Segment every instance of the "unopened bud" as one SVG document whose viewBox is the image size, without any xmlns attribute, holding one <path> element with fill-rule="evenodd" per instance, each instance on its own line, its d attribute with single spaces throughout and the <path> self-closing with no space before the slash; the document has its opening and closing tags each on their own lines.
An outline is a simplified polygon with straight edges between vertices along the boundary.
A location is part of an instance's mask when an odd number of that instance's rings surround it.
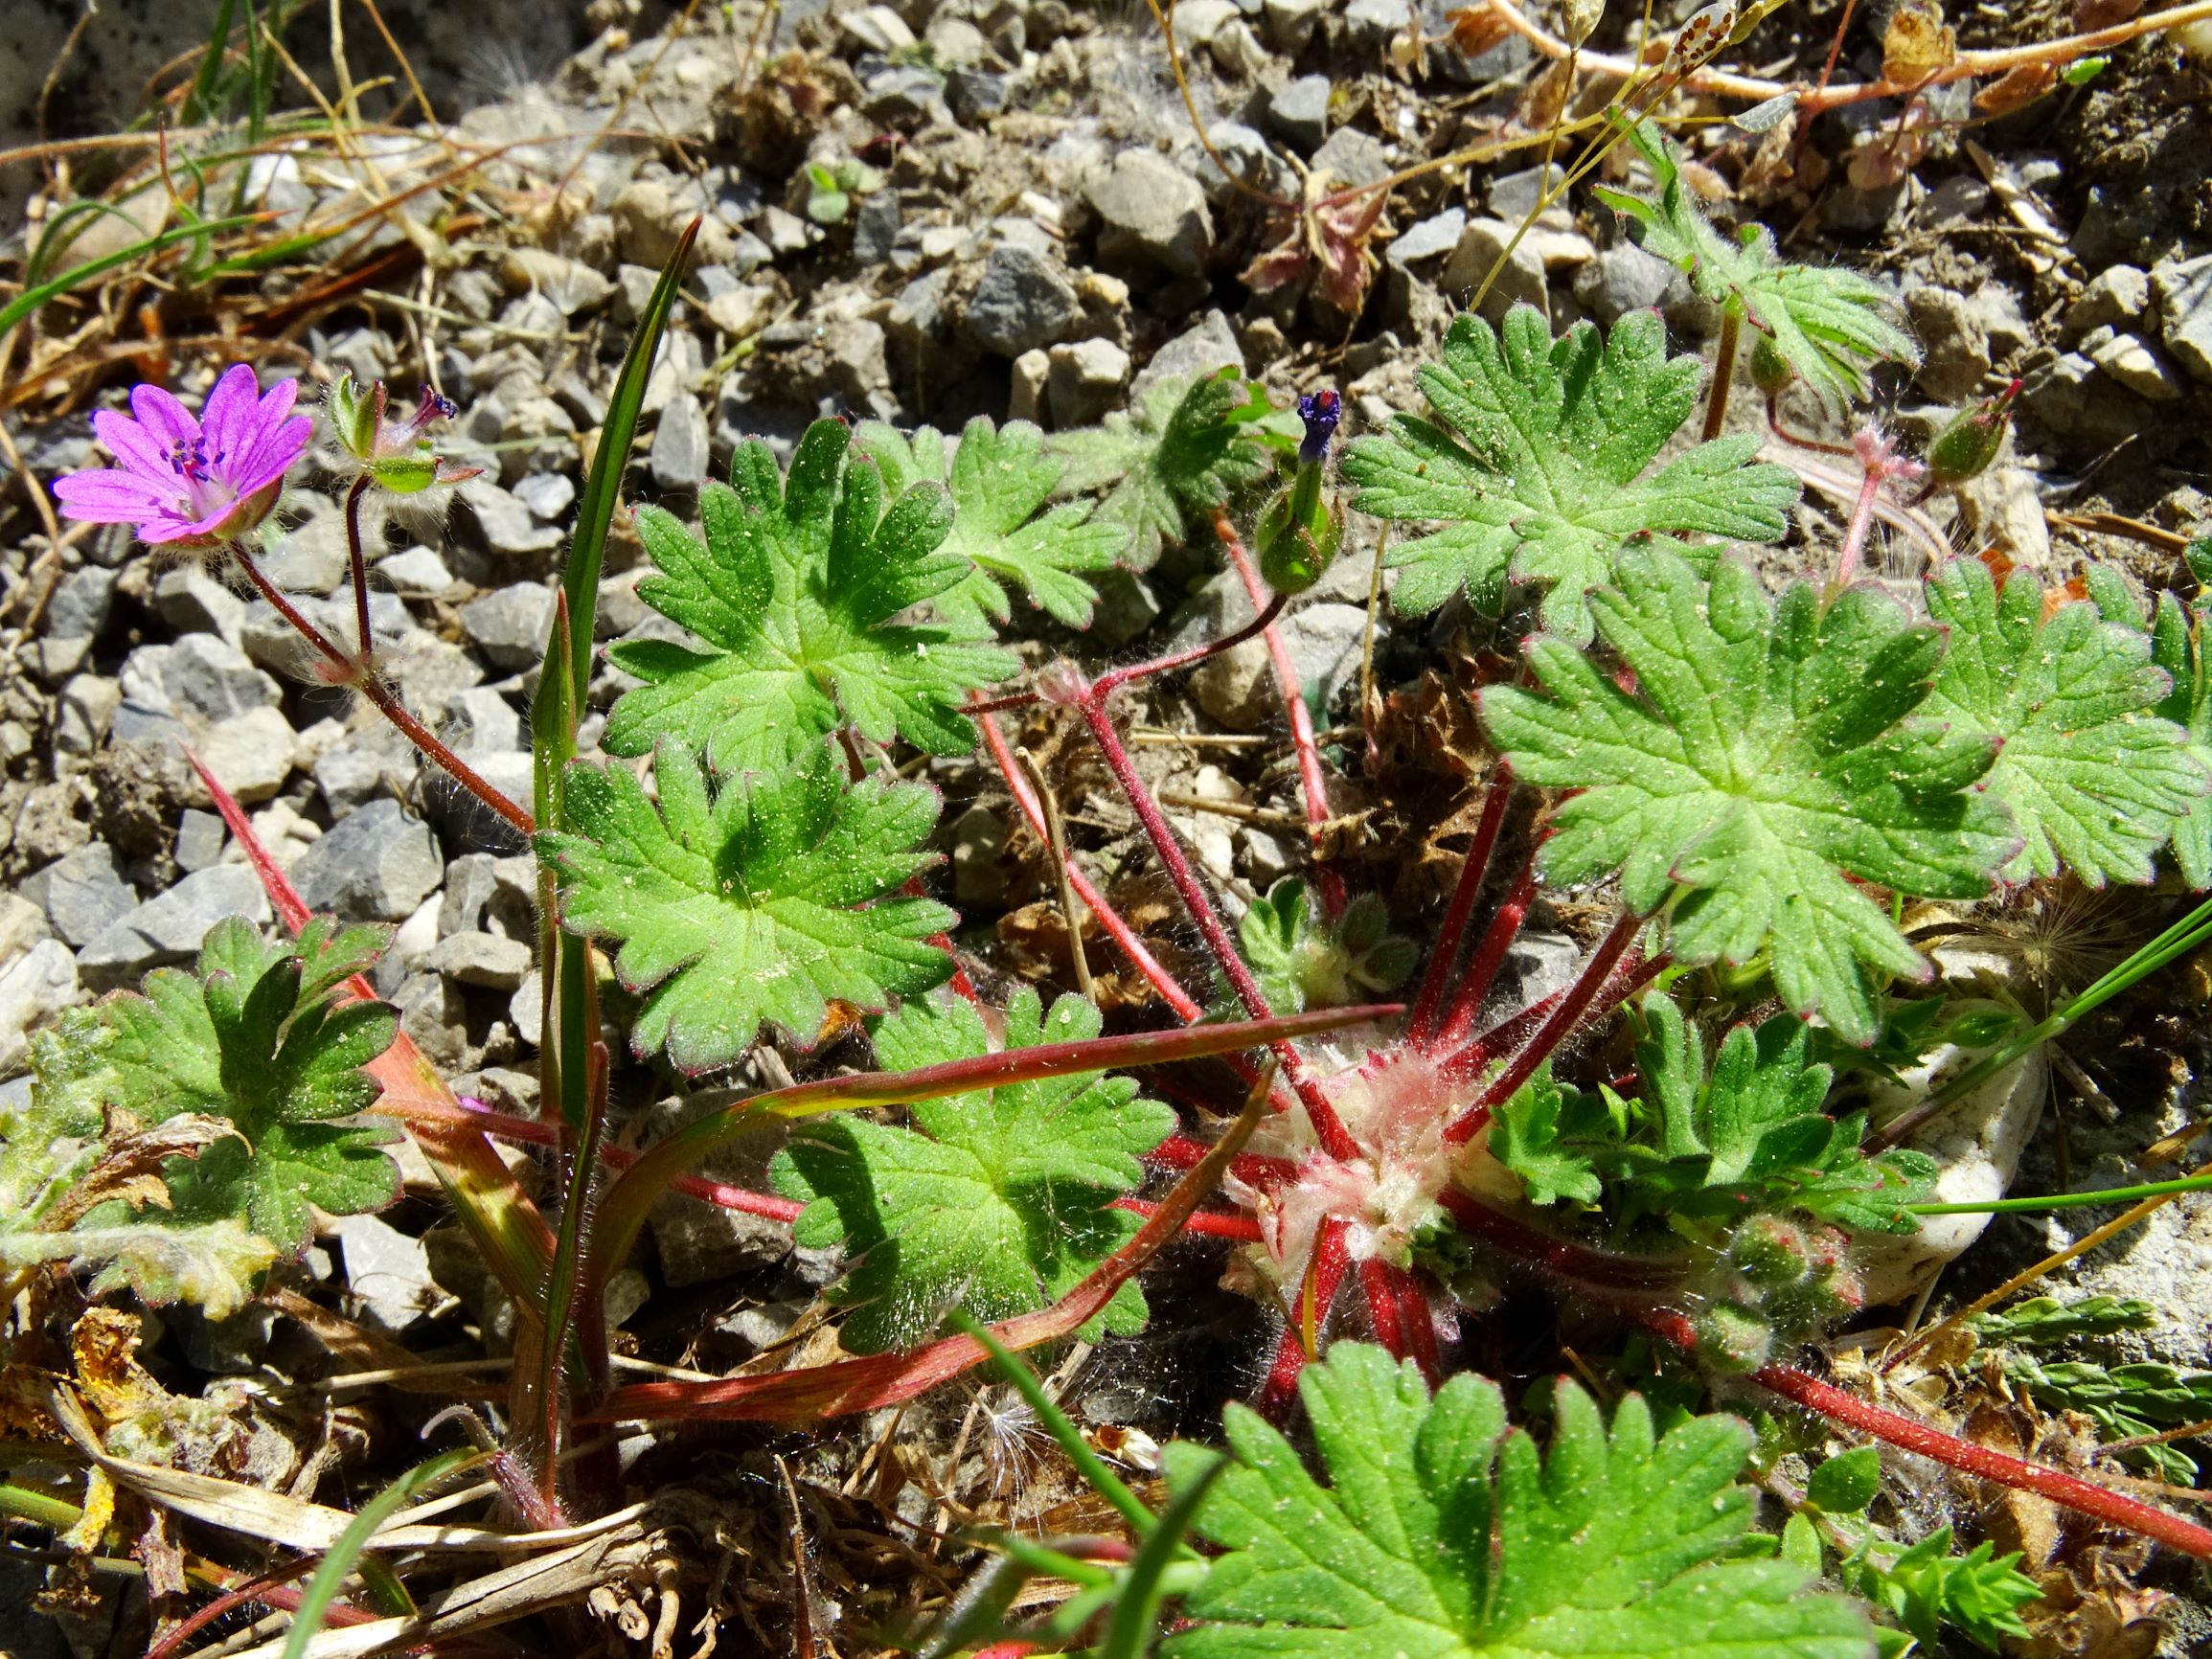
<svg viewBox="0 0 2212 1659">
<path fill-rule="evenodd" d="M 350 371 L 342 371 L 331 387 L 326 400 L 335 440 L 348 453 L 364 462 L 375 454 L 377 433 L 383 420 L 386 394 L 382 381 L 373 381 L 364 390 Z"/>
<path fill-rule="evenodd" d="M 1788 1284 L 1804 1277 L 1809 1266 L 1807 1241 L 1800 1229 L 1778 1217 L 1763 1216 L 1746 1220 L 1731 1242 L 1729 1252 L 1738 1272 L 1750 1284 L 1767 1289 Z"/>
<path fill-rule="evenodd" d="M 1703 1309 L 1695 1322 L 1698 1356 L 1714 1370 L 1733 1374 L 1749 1373 L 1767 1363 L 1773 1349 L 1773 1330 L 1767 1320 L 1755 1310 L 1734 1302 L 1718 1302 Z"/>
<path fill-rule="evenodd" d="M 1750 354 L 1750 373 L 1754 383 L 1763 394 L 1770 398 L 1778 396 L 1795 380 L 1796 372 L 1771 335 L 1758 331 Z"/>
<path fill-rule="evenodd" d="M 1341 504 L 1322 497 L 1322 475 L 1330 444 L 1340 417 L 1340 399 L 1336 392 L 1326 390 L 1301 398 L 1297 408 L 1307 429 L 1292 485 L 1271 501 L 1262 515 L 1256 549 L 1262 576 L 1278 594 L 1295 594 L 1312 586 L 1328 569 L 1341 541 L 1344 519 Z"/>
<path fill-rule="evenodd" d="M 1979 476 L 1994 461 L 2001 448 L 2011 416 L 2011 408 L 2022 386 L 2017 378 L 1999 395 L 1954 416 L 1936 436 L 1927 452 L 1928 476 L 1933 484 L 1949 486 Z"/>
</svg>

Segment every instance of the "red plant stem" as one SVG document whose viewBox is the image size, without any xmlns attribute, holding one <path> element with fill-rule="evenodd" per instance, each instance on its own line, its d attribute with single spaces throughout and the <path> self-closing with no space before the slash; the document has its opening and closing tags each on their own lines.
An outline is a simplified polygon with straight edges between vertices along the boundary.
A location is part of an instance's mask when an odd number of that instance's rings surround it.
<svg viewBox="0 0 2212 1659">
<path fill-rule="evenodd" d="M 372 482 L 370 475 L 365 473 L 355 479 L 347 494 L 344 511 L 349 548 L 352 582 L 355 603 L 359 660 L 365 667 L 371 659 L 373 641 L 365 555 L 358 518 L 359 503 Z"/>
<path fill-rule="evenodd" d="M 1296 1178 L 1300 1167 L 1296 1160 L 1266 1155 L 1246 1153 L 1239 1156 L 1231 1165 L 1231 1175 L 1247 1185 L 1260 1188 L 1274 1186 Z M 1205 1143 L 1176 1134 L 1145 1155 L 1147 1160 L 1173 1169 L 1194 1168 L 1211 1149 Z"/>
<path fill-rule="evenodd" d="M 1345 1221 L 1333 1216 L 1324 1222 L 1313 1250 L 1307 1284 L 1301 1286 L 1292 1304 L 1291 1315 L 1260 1395 L 1259 1410 L 1279 1420 L 1285 1413 L 1308 1358 L 1304 1329 L 1307 1288 L 1311 1286 L 1313 1334 L 1317 1347 L 1349 1262 Z"/>
<path fill-rule="evenodd" d="M 1446 1187 L 1437 1197 L 1463 1234 L 1525 1264 L 1544 1270 L 1584 1293 L 1615 1297 L 1626 1291 L 1644 1297 L 1667 1291 L 1678 1281 L 1679 1263 L 1615 1256 L 1554 1238 L 1454 1187 Z"/>
<path fill-rule="evenodd" d="M 1271 622 L 1262 631 L 1283 698 L 1299 768 L 1310 836 L 1317 834 L 1332 817 L 1313 725 L 1297 670 L 1280 628 Z M 1224 509 L 1217 509 L 1212 516 L 1216 534 L 1232 559 L 1256 612 L 1266 608 L 1271 593 Z M 1347 898 L 1343 877 L 1331 861 L 1316 858 L 1315 875 L 1327 915 L 1333 918 L 1342 915 Z"/>
<path fill-rule="evenodd" d="M 1463 1145 L 1485 1125 L 1493 1109 L 1515 1093 L 1573 1031 L 1612 974 L 1613 967 L 1631 947 L 1646 919 L 1633 912 L 1623 912 L 1547 1018 L 1498 1077 L 1487 1085 L 1474 1103 L 1446 1129 L 1448 1144 Z"/>
<path fill-rule="evenodd" d="M 2212 1530 L 2160 1511 L 2109 1488 L 2008 1455 L 1946 1433 L 1926 1422 L 1879 1407 L 1793 1367 L 1772 1363 L 1750 1374 L 1750 1381 L 1835 1422 L 1982 1479 L 2038 1494 L 2063 1506 L 2201 1558 L 2212 1558 Z M 1692 1349 L 1696 1336 L 1688 1318 L 1664 1309 L 1642 1317 L 1639 1322 L 1680 1348 Z"/>
<path fill-rule="evenodd" d="M 1463 1045 L 1502 967 L 1509 948 L 1522 926 L 1536 891 L 1533 854 L 1490 922 L 1448 1010 L 1442 1028 L 1425 1052 L 1451 1052 Z"/>
<path fill-rule="evenodd" d="M 1406 1034 L 1409 1044 L 1419 1052 L 1425 1049 L 1442 1003 L 1444 990 L 1456 961 L 1469 918 L 1488 874 L 1512 791 L 1510 776 L 1502 761 L 1492 778 L 1485 803 L 1408 1020 Z"/>
<path fill-rule="evenodd" d="M 1183 1221 L 1183 1231 L 1190 1234 L 1223 1238 L 1242 1242 L 1260 1242 L 1264 1236 L 1256 1218 L 1240 1213 L 1197 1211 Z M 1114 1200 L 1111 1207 L 1150 1218 L 1157 1213 L 1158 1206 L 1149 1201 L 1131 1198 Z"/>
<path fill-rule="evenodd" d="M 148 1649 L 144 1659 L 167 1659 L 185 1646 L 194 1635 L 239 1607 L 253 1602 L 283 1611 L 298 1606 L 299 1592 L 285 1592 L 281 1601 L 270 1595 L 319 1566 L 322 1557 L 308 1555 L 269 1573 L 241 1582 L 218 1595 L 181 1620 Z M 334 1614 L 355 1613 L 355 1618 L 333 1617 L 330 1622 L 335 1624 L 366 1622 L 372 1616 L 342 1606 L 331 1609 Z"/>
<path fill-rule="evenodd" d="M 1780 418 L 1778 398 L 1771 396 L 1767 398 L 1767 422 L 1771 434 L 1779 441 L 1788 445 L 1834 456 L 1851 456 L 1856 453 L 1849 445 L 1832 443 L 1791 431 L 1784 426 Z"/>
<path fill-rule="evenodd" d="M 1104 694 L 1112 689 L 1110 674 L 1083 691 L 1077 704 L 1120 786 L 1219 966 L 1242 1003 L 1258 1018 L 1269 1017 L 1267 1002 L 1230 939 L 1222 921 L 1184 854 L 1161 810 L 1143 783 L 1104 705 Z M 1309 1115 L 1323 1149 L 1337 1162 L 1351 1162 L 1359 1148 L 1309 1072 L 1295 1046 L 1286 1041 L 1273 1045 L 1276 1056 Z"/>
<path fill-rule="evenodd" d="M 396 694 L 372 672 L 366 662 L 352 658 L 302 614 L 267 577 L 240 545 L 233 544 L 230 550 L 255 588 L 279 615 L 338 671 L 340 683 L 354 686 L 422 752 L 486 806 L 526 837 L 536 833 L 536 824 L 531 815 L 474 772 L 406 710 Z"/>
<path fill-rule="evenodd" d="M 1243 626 L 1217 640 L 1159 658 L 1105 672 L 1089 687 L 1089 698 L 1101 702 L 1109 694 L 1136 679 L 1188 667 L 1227 650 L 1270 628 L 1288 602 L 1285 595 L 1275 594 L 1261 605 L 1255 617 Z"/>
<path fill-rule="evenodd" d="M 1152 953 L 1131 925 L 1116 911 L 1082 871 L 1071 853 L 1064 861 L 1071 884 L 1080 898 L 1128 959 L 1180 1017 L 1189 1023 L 1203 1018 L 1203 1008 L 1189 996 Z M 1038 838 L 1049 843 L 1049 833 L 1041 807 L 1016 764 L 994 719 L 971 703 L 968 712 L 974 716 L 1008 788 Z"/>
<path fill-rule="evenodd" d="M 1432 1389 L 1443 1381 L 1435 1363 L 1432 1340 L 1428 1358 L 1421 1358 L 1421 1349 L 1414 1333 L 1416 1325 L 1427 1327 L 1433 1336 L 1433 1328 L 1426 1303 L 1409 1277 L 1379 1259 L 1370 1258 L 1358 1263 L 1357 1276 L 1375 1326 L 1378 1339 L 1395 1359 L 1418 1358 Z"/>
<path fill-rule="evenodd" d="M 1839 593 L 1856 579 L 1872 525 L 1881 490 L 1888 473 L 1881 466 L 1867 466 L 1863 470 L 1859 489 L 1842 546 L 1839 551 L 1830 592 Z"/>
<path fill-rule="evenodd" d="M 1436 1322 L 1421 1280 L 1408 1270 L 1394 1264 L 1385 1264 L 1387 1273 L 1401 1284 L 1399 1292 L 1406 1340 L 1413 1356 L 1433 1387 L 1440 1385 L 1443 1378 L 1441 1355 L 1437 1340 Z"/>
</svg>

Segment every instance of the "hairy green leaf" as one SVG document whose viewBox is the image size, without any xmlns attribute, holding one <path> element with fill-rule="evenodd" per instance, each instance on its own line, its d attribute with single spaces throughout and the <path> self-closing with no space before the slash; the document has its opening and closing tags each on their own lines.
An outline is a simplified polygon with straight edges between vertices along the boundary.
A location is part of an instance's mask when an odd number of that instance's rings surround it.
<svg viewBox="0 0 2212 1659">
<path fill-rule="evenodd" d="M 134 1219 L 120 1219 L 109 1225 L 82 1225 L 52 1232 L 0 1230 L 0 1266 L 12 1273 L 47 1261 L 65 1261 L 74 1269 L 97 1268 L 89 1288 L 94 1295 L 126 1287 L 148 1305 L 162 1306 L 180 1301 L 197 1306 L 212 1319 L 225 1319 L 246 1305 L 260 1278 L 279 1260 L 276 1246 L 235 1216 L 203 1222 L 180 1222 L 156 1208 Z"/>
<path fill-rule="evenodd" d="M 1173 1109 L 1136 1096 L 1135 1081 L 1090 1072 L 913 1104 L 913 1129 L 846 1115 L 810 1122 L 772 1163 L 777 1190 L 809 1205 L 794 1223 L 794 1239 L 812 1248 L 842 1242 L 854 1267 L 832 1296 L 853 1307 L 839 1338 L 854 1352 L 874 1352 L 907 1347 L 924 1337 L 955 1307 L 988 1322 L 1037 1309 L 1063 1295 L 1139 1230 L 1140 1217 L 1109 1206 L 1143 1181 L 1139 1159 L 1175 1128 Z M 887 1069 L 902 1070 L 984 1055 L 992 1048 L 980 1013 L 966 1001 L 911 1002 L 876 1027 L 877 1057 Z M 1094 1005 L 1074 996 L 1061 997 L 1045 1018 L 1035 991 L 1018 992 L 1004 1017 L 1007 1049 L 1096 1037 L 1103 1022 Z M 1133 1282 L 1123 1287 L 1083 1334 L 1134 1332 L 1147 1319 L 1143 1293 Z"/>
<path fill-rule="evenodd" d="M 1815 267 L 1784 261 L 1772 233 L 1761 224 L 1746 224 L 1732 238 L 1714 227 L 1680 176 L 1676 150 L 1654 127 L 1646 123 L 1631 129 L 1631 140 L 1656 175 L 1657 193 L 1653 197 L 1598 186 L 1599 197 L 1630 219 L 1634 235 L 1646 249 L 1682 269 L 1702 297 L 1741 307 L 1752 324 L 1767 332 L 1789 364 L 1832 406 L 1862 397 L 1866 386 L 1861 359 L 1886 358 L 1916 365 L 1921 354 L 1912 337 L 1892 320 L 1896 302 L 1886 290 L 1864 277 L 1839 267 Z"/>
<path fill-rule="evenodd" d="M 1876 1035 L 1880 979 L 1926 980 L 1931 971 L 1877 901 L 1850 878 L 1929 898 L 1978 898 L 2020 846 L 2000 805 L 1970 788 L 1992 765 L 1996 740 L 1918 717 L 1943 653 L 1943 636 L 1870 587 L 1852 587 L 1826 605 L 1803 583 L 1770 601 L 1752 573 L 1723 558 L 1707 584 L 1673 551 L 1636 546 L 1618 557 L 1619 586 L 1591 596 L 1600 638 L 1636 683 L 1629 692 L 1592 656 L 1555 637 L 1532 640 L 1527 656 L 1545 695 L 1504 686 L 1484 690 L 1480 707 L 1491 734 L 1523 782 L 1579 792 L 1560 807 L 1540 859 L 1550 879 L 1567 884 L 1619 871 L 1625 901 L 1641 913 L 1667 905 L 1668 948 L 1682 962 L 1745 964 L 1766 950 L 1776 988 L 1794 1011 L 1821 1013 L 1845 1040 L 1864 1044 Z"/>
<path fill-rule="evenodd" d="M 2153 856 L 2212 785 L 2205 764 L 2191 751 L 2185 728 L 2153 713 L 2174 687 L 2139 628 L 2103 619 L 2094 603 L 2064 602 L 2047 613 L 2042 587 L 2023 572 L 2014 572 L 1999 590 L 1993 573 L 1978 559 L 1953 558 L 1931 572 L 1926 587 L 1931 614 L 1951 630 L 1949 648 L 1925 711 L 2001 745 L 1982 786 L 2009 808 L 2025 846 L 2002 873 L 2011 881 L 2057 875 L 2062 862 L 2093 888 L 2111 880 L 2148 882 L 2154 875 Z"/>
<path fill-rule="evenodd" d="M 2173 593 L 2161 594 L 2152 628 L 2153 659 L 2170 677 L 2171 689 L 2156 714 L 2186 731 L 2190 754 L 2206 770 L 2212 773 L 2212 663 L 2206 652 L 2206 624 L 2212 605 L 2201 582 L 2212 570 L 2212 537 L 2202 537 L 2190 544 L 2189 562 L 2201 584 L 2196 600 L 2185 602 Z M 2176 826 L 2172 843 L 2175 859 L 2190 888 L 2201 891 L 2212 885 L 2212 795 L 2195 797 Z"/>
<path fill-rule="evenodd" d="M 1041 430 L 1018 420 L 995 428 L 988 417 L 977 417 L 965 427 L 955 447 L 949 438 L 925 425 L 908 437 L 880 422 L 862 423 L 855 442 L 876 460 L 894 496 L 922 482 L 946 487 L 955 507 L 953 523 L 941 551 L 968 559 L 973 569 L 929 601 L 936 617 L 964 637 L 989 638 L 1012 614 L 1005 589 L 1017 586 L 1053 618 L 1071 627 L 1088 627 L 1098 595 L 1084 574 L 1111 569 L 1129 543 L 1128 528 L 1094 516 L 1087 502 L 1064 502 L 1040 511 L 1067 467 L 1064 459 L 1046 452 Z"/>
<path fill-rule="evenodd" d="M 1986 1650 L 1998 1652 L 2004 1638 L 2032 1635 L 2016 1609 L 2042 1596 L 2035 1582 L 2018 1571 L 2018 1552 L 1994 1558 L 1994 1545 L 1986 1540 L 1965 1557 L 1951 1554 L 1952 1528 L 1945 1525 L 1884 1564 L 1863 1550 L 1841 1566 L 1842 1579 L 1897 1619 L 1930 1654 L 1938 1651 L 1942 1627 L 1954 1626 Z"/>
<path fill-rule="evenodd" d="M 336 1002 L 343 980 L 369 966 L 389 941 L 389 928 L 343 927 L 318 918 L 294 941 L 266 942 L 250 922 L 232 917 L 217 923 L 204 941 L 195 973 L 165 967 L 147 976 L 142 993 L 117 992 L 98 1007 L 112 1035 L 104 1051 L 110 1102 L 143 1124 L 156 1125 L 189 1112 L 227 1121 L 239 1131 L 192 1158 L 170 1158 L 164 1168 L 179 1222 L 203 1224 L 240 1215 L 283 1254 L 297 1254 L 314 1231 L 314 1208 L 343 1216 L 380 1208 L 398 1196 L 399 1169 L 380 1148 L 399 1138 L 389 1127 L 338 1123 L 375 1105 L 381 1086 L 363 1069 L 389 1048 L 399 1031 L 395 1011 L 377 1001 Z"/>
<path fill-rule="evenodd" d="M 702 641 L 705 650 L 665 640 L 630 640 L 609 648 L 612 661 L 646 683 L 623 695 L 610 714 L 603 741 L 610 754 L 642 755 L 672 737 L 703 753 L 718 771 L 785 768 L 831 730 L 846 723 L 879 743 L 901 738 L 933 754 L 964 754 L 976 740 L 972 723 L 957 711 L 969 692 L 1009 676 L 1016 662 L 994 648 L 960 640 L 946 627 L 899 623 L 895 617 L 956 585 L 972 568 L 943 546 L 953 518 L 951 501 L 933 485 L 908 489 L 888 505 L 875 461 L 850 454 L 850 431 L 839 421 L 823 420 L 804 434 L 785 482 L 765 443 L 748 442 L 732 461 L 732 489 L 710 483 L 700 493 L 704 546 L 661 509 L 639 509 L 637 527 L 657 573 L 639 584 L 640 598 Z"/>
<path fill-rule="evenodd" d="M 1320 1462 L 1333 1484 L 1319 1485 L 1280 1432 L 1243 1405 L 1229 1405 L 1224 1428 L 1237 1461 L 1200 1508 L 1197 1530 L 1223 1552 L 1183 1603 L 1190 1625 L 1162 1643 L 1168 1659 L 1241 1659 L 1261 1655 L 1403 1655 L 1410 1659 L 1533 1659 L 1545 1655 L 1650 1655 L 1653 1659 L 1873 1659 L 1871 1625 L 1854 1602 L 1814 1590 L 1805 1571 L 1782 1559 L 1729 1559 L 1749 1532 L 1751 1493 L 1735 1483 L 1752 1439 L 1732 1417 L 1693 1418 L 1659 1438 L 1641 1398 L 1626 1397 L 1608 1429 L 1597 1407 L 1572 1383 L 1558 1388 L 1551 1449 L 1542 1459 L 1528 1435 L 1508 1430 L 1496 1385 L 1463 1373 L 1431 1397 L 1412 1362 L 1396 1365 L 1378 1348 L 1341 1341 L 1300 1380 Z M 1168 1449 L 1171 1487 L 1185 1490 L 1220 1455 L 1180 1442 Z"/>
<path fill-rule="evenodd" d="M 1164 544 L 1181 545 L 1191 535 L 1191 525 L 1267 476 L 1274 466 L 1272 412 L 1264 392 L 1228 368 L 1191 379 L 1167 377 L 1146 392 L 1134 410 L 1108 414 L 1103 426 L 1058 435 L 1051 447 L 1068 465 L 1056 489 L 1063 497 L 1105 491 L 1094 521 L 1121 527 L 1129 535 L 1128 561 L 1137 571 L 1152 568 Z"/>
<path fill-rule="evenodd" d="M 957 920 L 944 905 L 894 894 L 933 857 L 916 849 L 939 812 L 934 789 L 873 776 L 851 785 L 831 748 L 818 740 L 797 766 L 780 775 L 714 780 L 694 755 L 672 743 L 657 756 L 658 808 L 627 767 L 574 764 L 566 779 L 570 832 L 541 831 L 536 845 L 558 873 L 561 922 L 572 932 L 620 944 L 613 963 L 623 985 L 645 997 L 631 1034 L 640 1057 L 665 1047 L 672 1063 L 688 1073 L 729 1062 L 750 1048 L 764 1020 L 773 1020 L 810 1043 L 832 997 L 871 1010 L 942 983 L 952 969 L 949 956 L 929 940 Z"/>
<path fill-rule="evenodd" d="M 1626 314 L 1603 343 L 1596 326 L 1582 322 L 1555 342 L 1540 312 L 1516 306 L 1497 332 L 1473 313 L 1454 320 L 1438 363 L 1423 370 L 1420 381 L 1442 425 L 1401 414 L 1388 433 L 1356 440 L 1340 469 L 1359 489 L 1353 506 L 1384 518 L 1444 522 L 1446 528 L 1394 546 L 1388 562 L 1402 571 L 1393 602 L 1404 614 L 1425 614 L 1464 586 L 1474 602 L 1496 611 L 1508 581 L 1547 584 L 1541 614 L 1546 629 L 1580 643 L 1590 636 L 1585 592 L 1610 579 L 1614 553 L 1633 536 L 1702 534 L 1767 543 L 1782 537 L 1800 487 L 1785 467 L 1753 461 L 1758 439 L 1740 435 L 1699 445 L 1647 477 L 1648 468 L 1692 410 L 1700 371 L 1695 356 L 1667 357 L 1664 326 L 1653 311 Z"/>
<path fill-rule="evenodd" d="M 2123 1330 L 2150 1329 L 2159 1323 L 2160 1314 L 2155 1303 L 2092 1294 L 2066 1302 L 2051 1296 L 2040 1296 L 2001 1308 L 1972 1315 L 1967 1322 L 1985 1345 L 2050 1346 L 2075 1337 L 2110 1335 Z"/>
</svg>

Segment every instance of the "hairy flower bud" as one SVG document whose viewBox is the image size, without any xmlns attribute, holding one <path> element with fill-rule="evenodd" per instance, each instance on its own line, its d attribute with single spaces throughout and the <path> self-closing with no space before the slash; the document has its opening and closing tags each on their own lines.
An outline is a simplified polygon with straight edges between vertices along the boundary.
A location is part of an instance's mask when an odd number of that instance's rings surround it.
<svg viewBox="0 0 2212 1659">
<path fill-rule="evenodd" d="M 1750 354 L 1750 373 L 1754 383 L 1763 394 L 1769 398 L 1779 396 L 1795 380 L 1796 373 L 1771 335 L 1758 331 Z"/>
<path fill-rule="evenodd" d="M 393 494 L 415 494 L 437 485 L 453 485 L 478 475 L 483 469 L 457 464 L 436 453 L 426 430 L 457 414 L 456 405 L 429 387 L 422 388 L 414 413 L 402 421 L 387 418 L 387 389 L 380 379 L 361 388 L 350 372 L 342 372 L 327 395 L 333 438 L 342 450 L 379 488 Z"/>
<path fill-rule="evenodd" d="M 1330 443 L 1340 417 L 1340 398 L 1334 391 L 1326 390 L 1301 398 L 1297 408 L 1306 429 L 1292 484 L 1270 502 L 1262 516 L 1256 550 L 1262 576 L 1278 594 L 1294 594 L 1312 586 L 1326 571 L 1340 544 L 1345 517 L 1340 501 L 1322 499 L 1322 475 Z"/>
<path fill-rule="evenodd" d="M 2021 382 L 2016 378 L 2002 393 L 1973 408 L 1960 411 L 1936 436 L 1927 452 L 1928 476 L 1934 484 L 1949 486 L 1978 476 L 1996 459 L 2010 420 L 2012 405 L 2020 390 Z"/>
</svg>

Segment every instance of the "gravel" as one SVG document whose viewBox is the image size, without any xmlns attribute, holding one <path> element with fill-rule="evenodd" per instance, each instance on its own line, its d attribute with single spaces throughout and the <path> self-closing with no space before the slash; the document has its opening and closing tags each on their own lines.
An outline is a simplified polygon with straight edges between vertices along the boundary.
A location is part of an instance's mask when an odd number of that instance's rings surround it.
<svg viewBox="0 0 2212 1659">
<path fill-rule="evenodd" d="M 288 873 L 302 898 L 311 910 L 331 912 L 348 920 L 401 920 L 443 880 L 444 860 L 428 826 L 406 814 L 397 800 L 372 800 L 345 817 L 303 853 Z"/>
</svg>

